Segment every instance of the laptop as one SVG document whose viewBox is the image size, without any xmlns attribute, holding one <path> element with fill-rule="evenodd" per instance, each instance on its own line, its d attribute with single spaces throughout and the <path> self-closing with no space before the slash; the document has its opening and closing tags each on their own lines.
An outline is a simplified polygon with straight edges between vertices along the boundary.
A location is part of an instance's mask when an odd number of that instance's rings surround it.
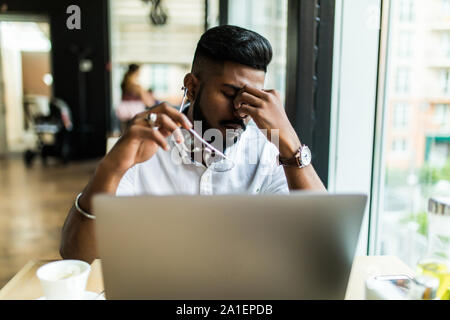
<svg viewBox="0 0 450 320">
<path fill-rule="evenodd" d="M 107 299 L 160 300 L 259 300 L 344 299 L 367 199 L 365 194 L 333 194 L 294 192 L 288 195 L 149 196 L 117 197 L 110 195 L 96 195 L 92 202 L 97 218 L 96 223 L 97 241 Z"/>
</svg>

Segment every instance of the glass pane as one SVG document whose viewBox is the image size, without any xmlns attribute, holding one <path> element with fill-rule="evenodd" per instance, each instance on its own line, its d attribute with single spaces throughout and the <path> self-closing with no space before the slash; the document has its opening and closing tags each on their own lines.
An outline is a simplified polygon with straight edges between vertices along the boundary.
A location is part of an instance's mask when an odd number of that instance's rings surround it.
<svg viewBox="0 0 450 320">
<path fill-rule="evenodd" d="M 384 121 L 382 165 L 383 171 L 379 209 L 378 229 L 376 246 L 378 254 L 397 256 L 413 267 L 425 253 L 427 241 L 427 203 L 430 196 L 450 196 L 450 0 L 395 0 L 390 2 L 389 33 L 384 114 Z"/>
<path fill-rule="evenodd" d="M 279 91 L 282 97 L 284 104 L 285 95 L 286 61 L 287 21 L 287 0 L 248 0 L 244 1 L 238 0 L 229 0 L 229 24 L 246 28 L 259 33 L 268 39 L 272 46 L 273 52 L 273 58 L 268 68 L 265 86 L 268 89 L 275 89 Z"/>
</svg>

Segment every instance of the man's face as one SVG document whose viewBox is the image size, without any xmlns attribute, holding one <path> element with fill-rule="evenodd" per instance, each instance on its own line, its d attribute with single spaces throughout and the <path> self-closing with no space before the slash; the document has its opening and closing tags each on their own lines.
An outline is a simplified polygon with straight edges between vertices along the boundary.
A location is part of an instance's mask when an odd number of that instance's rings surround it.
<svg viewBox="0 0 450 320">
<path fill-rule="evenodd" d="M 193 105 L 193 115 L 194 121 L 202 121 L 202 125 L 203 131 L 212 128 L 220 130 L 224 138 L 226 137 L 226 129 L 231 130 L 244 129 L 250 120 L 249 115 L 241 119 L 235 112 L 233 101 L 240 89 L 246 85 L 250 85 L 259 89 L 264 89 L 265 72 L 240 64 L 232 62 L 225 62 L 219 72 L 207 73 L 204 79 L 200 79 L 200 88 Z"/>
</svg>

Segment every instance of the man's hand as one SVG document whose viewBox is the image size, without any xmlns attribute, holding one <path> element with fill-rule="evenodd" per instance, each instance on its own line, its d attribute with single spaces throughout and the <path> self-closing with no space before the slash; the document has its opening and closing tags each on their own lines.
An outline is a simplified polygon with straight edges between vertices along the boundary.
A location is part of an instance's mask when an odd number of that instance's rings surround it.
<svg viewBox="0 0 450 320">
<path fill-rule="evenodd" d="M 192 125 L 186 116 L 167 104 L 163 103 L 143 113 L 139 114 L 130 122 L 123 135 L 99 164 L 92 179 L 83 191 L 79 201 L 79 206 L 89 213 L 96 215 L 92 211 L 91 200 L 94 195 L 101 193 L 115 194 L 120 181 L 124 173 L 134 165 L 148 160 L 154 155 L 160 146 L 167 150 L 168 146 L 166 138 L 173 133 L 176 142 L 182 142 L 183 137 L 181 133 L 180 126 L 188 130 Z M 95 230 L 92 220 L 88 219 L 77 212 L 76 208 L 73 206 L 70 211 L 63 226 L 60 253 L 64 259 L 79 259 L 90 262 L 98 257 L 96 245 Z M 154 113 L 158 114 L 154 129 L 148 124 L 147 117 L 148 113 Z"/>
<path fill-rule="evenodd" d="M 282 157 L 292 157 L 301 145 L 300 141 L 287 116 L 283 107 L 279 93 L 275 90 L 261 90 L 247 85 L 239 91 L 234 101 L 235 112 L 240 118 L 248 115 L 252 117 L 259 129 L 267 129 L 269 142 L 272 134 L 276 132 L 272 129 L 279 130 L 279 150 Z"/>
<path fill-rule="evenodd" d="M 180 126 L 186 129 L 192 128 L 192 124 L 186 116 L 166 103 L 161 103 L 150 110 L 136 115 L 130 122 L 124 133 L 107 155 L 103 159 L 101 165 L 112 173 L 121 176 L 130 168 L 136 164 L 149 160 L 156 152 L 159 146 L 167 151 L 169 147 L 166 138 L 173 133 L 175 139 L 179 144 L 184 139 L 181 133 Z M 148 113 L 157 113 L 157 118 L 155 128 L 151 128 L 147 120 Z"/>
<path fill-rule="evenodd" d="M 238 93 L 234 101 L 235 114 L 240 117 L 248 116 L 252 117 L 256 124 L 261 129 L 266 129 L 268 133 L 268 139 L 271 140 L 270 134 L 274 134 L 274 129 L 279 129 L 279 144 L 278 148 L 281 156 L 290 158 L 294 155 L 301 145 L 300 141 L 288 118 L 282 105 L 280 97 L 278 92 L 274 90 L 261 90 L 248 86 L 244 86 Z M 290 190 L 304 190 L 327 191 L 314 169 L 312 165 L 300 169 L 293 167 L 284 167 L 284 170 Z"/>
</svg>

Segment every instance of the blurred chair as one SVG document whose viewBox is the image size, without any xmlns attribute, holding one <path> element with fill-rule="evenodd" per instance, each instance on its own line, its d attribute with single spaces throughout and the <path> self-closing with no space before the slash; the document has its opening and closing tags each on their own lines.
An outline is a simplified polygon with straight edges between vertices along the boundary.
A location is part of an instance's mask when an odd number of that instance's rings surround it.
<svg viewBox="0 0 450 320">
<path fill-rule="evenodd" d="M 69 106 L 62 100 L 58 98 L 52 98 L 47 104 L 47 108 L 44 107 L 42 101 L 33 96 L 26 96 L 24 99 L 24 105 L 27 124 L 27 128 L 31 128 L 35 133 L 37 137 L 37 142 L 35 148 L 26 150 L 24 154 L 24 160 L 27 167 L 31 167 L 34 159 L 36 155 L 40 155 L 45 166 L 49 156 L 59 158 L 65 165 L 69 160 L 71 151 L 70 140 L 70 133 L 73 127 L 71 112 Z"/>
</svg>

